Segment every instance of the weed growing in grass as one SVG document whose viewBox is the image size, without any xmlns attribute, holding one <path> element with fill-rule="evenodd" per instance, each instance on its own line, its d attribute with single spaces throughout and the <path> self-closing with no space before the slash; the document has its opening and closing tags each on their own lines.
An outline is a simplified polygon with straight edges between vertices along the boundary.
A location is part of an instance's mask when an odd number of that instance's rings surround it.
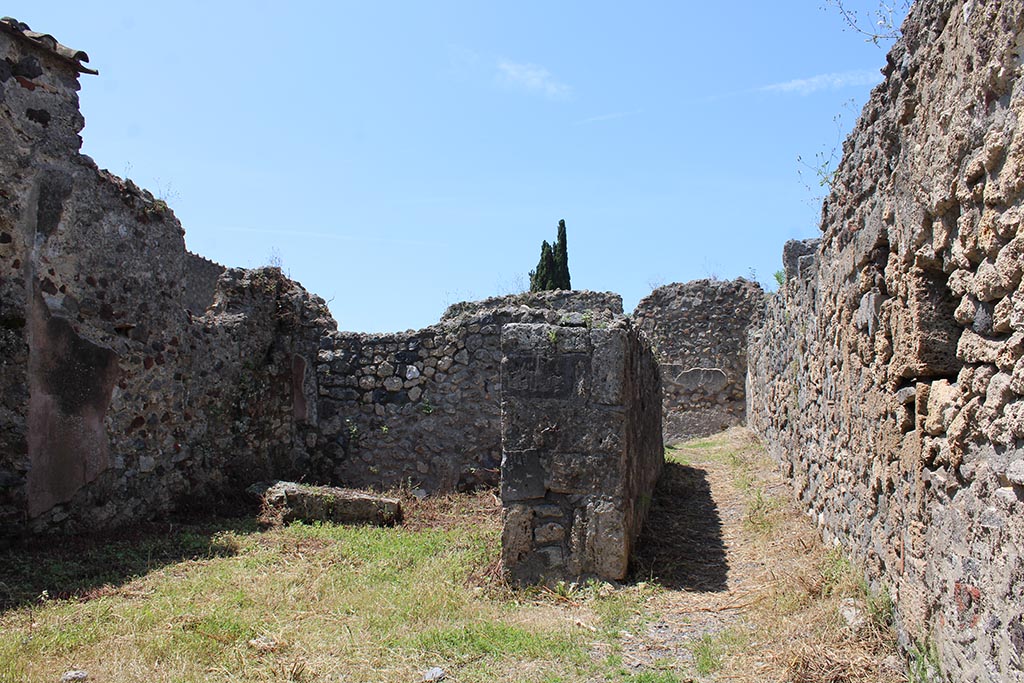
<svg viewBox="0 0 1024 683">
<path fill-rule="evenodd" d="M 737 630 L 733 629 L 726 629 L 716 634 L 710 635 L 705 635 L 693 643 L 691 647 L 697 672 L 701 675 L 709 675 L 718 671 L 723 667 L 726 658 L 735 654 L 744 646 L 747 640 L 746 636 Z"/>
<path fill-rule="evenodd" d="M 653 671 L 631 672 L 624 666 L 622 657 L 618 655 L 609 655 L 604 662 L 606 668 L 605 679 L 617 683 L 682 683 L 681 679 L 670 671 Z"/>
<path fill-rule="evenodd" d="M 867 595 L 867 605 L 868 615 L 873 625 L 879 629 L 888 629 L 893 625 L 894 617 L 894 605 L 890 595 L 884 588 L 877 591 L 872 591 L 865 583 L 865 591 Z"/>
<path fill-rule="evenodd" d="M 820 596 L 827 597 L 854 594 L 861 592 L 863 584 L 862 578 L 858 575 L 854 567 L 839 548 L 833 548 L 826 554 L 819 567 L 821 578 Z"/>
<path fill-rule="evenodd" d="M 747 512 L 745 523 L 748 528 L 760 534 L 765 535 L 772 532 L 778 524 L 778 514 L 782 501 L 775 497 L 765 495 L 762 486 L 756 486 L 748 490 Z"/>
<path fill-rule="evenodd" d="M 909 683 L 929 683 L 936 680 L 941 680 L 941 666 L 938 651 L 934 643 L 930 639 L 915 642 L 910 649 L 910 660 L 908 670 Z"/>
</svg>

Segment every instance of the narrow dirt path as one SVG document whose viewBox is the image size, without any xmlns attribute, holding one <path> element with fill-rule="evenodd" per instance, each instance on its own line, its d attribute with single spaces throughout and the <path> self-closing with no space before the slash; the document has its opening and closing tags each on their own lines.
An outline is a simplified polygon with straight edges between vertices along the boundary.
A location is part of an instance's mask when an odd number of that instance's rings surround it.
<svg viewBox="0 0 1024 683">
<path fill-rule="evenodd" d="M 664 588 L 646 605 L 655 618 L 634 634 L 622 634 L 623 662 L 638 670 L 661 669 L 682 675 L 683 680 L 820 681 L 905 681 L 903 662 L 896 654 L 887 599 L 870 591 L 856 570 L 836 551 L 829 552 L 821 543 L 811 520 L 798 509 L 787 486 L 752 433 L 740 428 L 671 447 L 652 505 L 650 517 L 638 545 L 634 580 L 655 582 Z"/>
</svg>

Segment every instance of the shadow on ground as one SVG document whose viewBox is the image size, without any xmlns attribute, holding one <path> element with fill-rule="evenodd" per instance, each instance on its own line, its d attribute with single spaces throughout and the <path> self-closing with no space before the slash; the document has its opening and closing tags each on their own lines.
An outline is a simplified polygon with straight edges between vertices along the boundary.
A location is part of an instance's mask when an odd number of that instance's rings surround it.
<svg viewBox="0 0 1024 683">
<path fill-rule="evenodd" d="M 728 567 L 720 517 L 704 470 L 670 462 L 666 462 L 652 499 L 649 515 L 637 543 L 634 558 L 633 579 L 639 581 L 654 581 L 669 589 L 705 592 L 717 592 L 726 590 Z"/>
<path fill-rule="evenodd" d="M 36 537 L 16 542 L 0 551 L 0 612 L 46 599 L 88 599 L 101 595 L 109 587 L 116 587 L 156 569 L 186 560 L 230 556 L 237 553 L 237 542 L 231 535 L 257 532 L 252 519 L 214 519 L 206 522 L 182 524 L 165 523 L 141 525 L 114 535 L 66 537 Z"/>
</svg>

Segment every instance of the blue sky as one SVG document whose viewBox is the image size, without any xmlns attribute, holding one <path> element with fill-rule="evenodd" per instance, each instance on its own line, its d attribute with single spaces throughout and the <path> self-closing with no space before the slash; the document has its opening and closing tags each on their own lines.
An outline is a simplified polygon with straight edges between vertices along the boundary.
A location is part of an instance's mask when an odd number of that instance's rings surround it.
<svg viewBox="0 0 1024 683">
<path fill-rule="evenodd" d="M 517 291 L 526 285 L 543 239 L 554 240 L 558 219 L 566 221 L 573 287 L 620 292 L 628 311 L 656 285 L 707 277 L 750 276 L 771 287 L 786 239 L 816 236 L 820 210 L 815 175 L 796 161 L 830 153 L 851 126 L 885 62 L 885 51 L 845 29 L 839 15 L 812 2 L 770 3 L 609 2 L 258 2 L 96 3 L 13 0 L 4 11 L 88 54 L 101 75 L 82 77 L 83 150 L 101 165 L 165 197 L 185 227 L 188 248 L 227 265 L 251 267 L 275 261 L 310 290 L 327 299 L 341 330 L 398 331 L 435 323 L 448 303 Z M 865 0 L 846 4 L 867 9 L 878 4 Z"/>
</svg>

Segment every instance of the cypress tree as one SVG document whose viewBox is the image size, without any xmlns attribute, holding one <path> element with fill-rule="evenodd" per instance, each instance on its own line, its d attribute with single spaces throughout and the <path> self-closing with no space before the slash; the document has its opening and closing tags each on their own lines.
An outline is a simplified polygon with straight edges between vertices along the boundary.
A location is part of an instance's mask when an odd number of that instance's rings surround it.
<svg viewBox="0 0 1024 683">
<path fill-rule="evenodd" d="M 558 222 L 557 240 L 554 250 L 554 271 L 552 281 L 553 289 L 559 289 L 570 290 L 571 286 L 567 255 L 566 228 L 564 219 Z"/>
<path fill-rule="evenodd" d="M 540 259 L 536 268 L 529 273 L 531 292 L 560 289 L 567 290 L 571 289 L 570 278 L 568 266 L 565 221 L 560 219 L 558 226 L 557 240 L 554 247 L 546 241 L 542 242 Z"/>
<path fill-rule="evenodd" d="M 542 242 L 540 259 L 535 270 L 530 272 L 530 291 L 542 291 L 553 289 L 552 283 L 556 266 L 554 255 L 551 245 L 546 241 Z"/>
</svg>

